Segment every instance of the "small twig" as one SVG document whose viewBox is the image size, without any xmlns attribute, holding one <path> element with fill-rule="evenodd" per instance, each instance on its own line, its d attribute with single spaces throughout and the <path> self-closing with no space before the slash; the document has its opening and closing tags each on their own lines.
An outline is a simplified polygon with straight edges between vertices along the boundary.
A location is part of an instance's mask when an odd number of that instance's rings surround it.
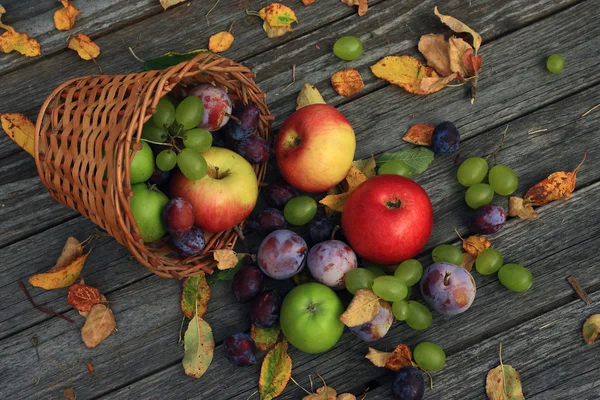
<svg viewBox="0 0 600 400">
<path fill-rule="evenodd" d="M 597 109 L 600 108 L 600 104 L 599 104 L 595 106 L 590 109 L 580 116 L 582 117 L 582 118 L 586 116 Z"/>
<path fill-rule="evenodd" d="M 584 290 L 573 275 L 570 275 L 567 280 L 570 283 L 574 290 L 583 301 L 588 305 L 589 305 L 593 302 L 592 301 L 590 297 Z"/>
<path fill-rule="evenodd" d="M 296 383 L 296 387 L 297 386 L 305 392 L 310 395 L 314 393 L 312 393 L 310 392 L 297 383 L 293 377 L 291 375 L 290 378 L 295 385 Z"/>
<path fill-rule="evenodd" d="M 92 58 L 92 61 L 96 64 L 99 69 L 99 72 L 102 73 L 103 73 L 103 71 L 100 65 L 96 60 L 95 58 Z"/>
<path fill-rule="evenodd" d="M 501 370 L 502 368 L 502 377 L 504 389 L 504 394 L 508 393 L 508 392 L 506 388 L 506 383 L 505 370 L 503 365 L 502 356 L 502 343 L 500 343 L 499 355 Z"/>
<path fill-rule="evenodd" d="M 213 6 L 205 15 L 206 20 L 208 25 L 210 25 L 210 23 L 208 17 L 211 12 L 216 8 L 220 1 L 221 0 L 217 0 Z"/>
<path fill-rule="evenodd" d="M 457 230 L 455 227 L 455 230 L 454 228 L 455 232 L 459 238 L 463 241 L 464 241 L 464 239 Z"/>
<path fill-rule="evenodd" d="M 186 317 L 185 314 L 182 319 L 181 326 L 180 325 L 179 339 L 178 344 L 181 345 L 184 343 L 183 336 L 183 328 Z"/>
<path fill-rule="evenodd" d="M 487 160 L 490 156 L 494 156 L 494 162 L 496 162 L 496 156 L 497 154 L 501 149 L 503 145 L 506 138 L 509 125 L 507 125 L 503 133 L 503 135 L 499 145 L 498 146 L 493 152 L 489 154 L 485 157 L 484 158 L 487 162 Z"/>
<path fill-rule="evenodd" d="M 256 394 L 258 393 L 258 391 L 254 391 L 254 392 L 250 394 L 250 395 L 247 399 L 247 400 L 251 398 Z"/>
<path fill-rule="evenodd" d="M 471 89 L 471 104 L 474 104 L 477 92 L 477 89 L 478 77 L 476 74 L 475 80 L 474 78 L 473 83 Z"/>
<path fill-rule="evenodd" d="M 38 347 L 39 342 L 38 341 L 37 335 L 33 335 L 31 339 L 31 342 L 36 352 L 37 357 L 39 362 L 40 361 L 41 361 L 39 354 Z"/>
<path fill-rule="evenodd" d="M 144 60 L 139 58 L 134 52 L 132 48 L 133 47 L 128 47 L 128 48 L 130 52 L 136 60 L 143 63 L 144 62 L 146 61 Z"/>
<path fill-rule="evenodd" d="M 36 305 L 33 300 L 31 296 L 26 288 L 23 283 L 19 281 L 18 284 L 21 289 L 25 294 L 27 298 L 34 308 L 40 311 L 48 314 L 57 316 L 65 320 L 70 323 L 74 323 L 75 322 L 71 319 L 59 313 L 42 308 Z"/>
<path fill-rule="evenodd" d="M 544 132 L 548 131 L 548 129 L 539 129 L 535 130 L 531 129 L 526 132 L 530 135 L 532 134 Z"/>
<path fill-rule="evenodd" d="M 433 390 L 433 379 L 429 372 L 423 368 L 421 366 L 417 365 L 417 368 L 421 369 L 429 378 L 430 380 L 430 390 Z"/>
<path fill-rule="evenodd" d="M 296 64 L 294 64 L 292 70 L 292 78 L 293 78 L 291 83 L 286 86 L 282 91 L 283 92 L 289 88 L 292 85 L 296 82 Z"/>
<path fill-rule="evenodd" d="M 246 240 L 245 236 L 242 231 L 242 229 L 238 226 L 240 225 L 236 225 L 234 228 L 234 229 L 238 235 L 241 240 L 244 241 Z"/>
</svg>

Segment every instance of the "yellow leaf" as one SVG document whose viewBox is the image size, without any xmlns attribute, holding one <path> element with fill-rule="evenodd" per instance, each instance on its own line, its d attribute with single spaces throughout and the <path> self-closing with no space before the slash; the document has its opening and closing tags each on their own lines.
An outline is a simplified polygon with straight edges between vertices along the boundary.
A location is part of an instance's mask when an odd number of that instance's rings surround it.
<svg viewBox="0 0 600 400">
<path fill-rule="evenodd" d="M 206 280 L 205 273 L 203 272 L 200 274 L 186 278 L 183 283 L 183 289 L 180 303 L 182 311 L 187 318 L 192 319 L 196 313 L 200 318 L 204 315 L 207 309 L 207 305 L 211 294 L 211 290 Z"/>
<path fill-rule="evenodd" d="M 486 380 L 486 393 L 488 397 L 488 400 L 523 400 L 525 399 L 523 395 L 520 375 L 511 365 L 502 364 L 489 371 Z"/>
<path fill-rule="evenodd" d="M 275 345 L 279 337 L 281 331 L 280 326 L 277 322 L 273 327 L 267 328 L 261 328 L 251 325 L 250 335 L 259 351 L 266 351 Z"/>
<path fill-rule="evenodd" d="M 271 27 L 288 27 L 294 22 L 298 22 L 296 15 L 292 9 L 280 3 L 272 3 L 265 7 L 260 10 L 258 14 L 263 20 L 267 24 Z"/>
<path fill-rule="evenodd" d="M 359 92 L 364 86 L 362 78 L 360 74 L 356 69 L 347 68 L 336 72 L 331 76 L 331 83 L 335 91 L 341 96 L 345 97 L 349 97 Z"/>
<path fill-rule="evenodd" d="M 522 219 L 533 219 L 537 218 L 537 214 L 533 208 L 531 202 L 524 202 L 524 199 L 515 196 L 511 196 L 509 199 L 508 215 L 512 217 L 517 216 Z"/>
<path fill-rule="evenodd" d="M 217 268 L 220 270 L 225 270 L 230 269 L 235 267 L 239 261 L 237 254 L 233 250 L 225 249 L 221 249 L 219 250 L 215 250 L 212 252 L 214 260 L 218 262 Z"/>
<path fill-rule="evenodd" d="M 392 354 L 392 352 L 385 352 L 377 350 L 373 348 L 369 347 L 368 352 L 365 358 L 369 359 L 375 366 L 384 368 L 387 360 Z"/>
<path fill-rule="evenodd" d="M 215 343 L 211 327 L 206 321 L 196 315 L 194 315 L 189 324 L 184 336 L 184 356 L 182 360 L 182 364 L 184 371 L 187 375 L 195 378 L 199 378 L 204 375 L 213 360 Z"/>
<path fill-rule="evenodd" d="M 75 23 L 75 17 L 81 12 L 76 8 L 67 0 L 59 0 L 62 4 L 64 8 L 57 10 L 54 14 L 54 21 L 55 27 L 59 30 L 63 31 L 67 31 L 72 29 Z"/>
<path fill-rule="evenodd" d="M 359 16 L 363 16 L 367 13 L 368 9 L 368 0 L 341 0 L 341 2 L 349 6 L 358 6 L 358 14 Z"/>
<path fill-rule="evenodd" d="M 83 34 L 79 34 L 70 39 L 68 46 L 70 49 L 75 50 L 82 59 L 87 60 L 95 59 L 100 53 L 100 48 L 87 36 Z"/>
<path fill-rule="evenodd" d="M 41 54 L 39 43 L 35 39 L 31 38 L 25 33 L 20 33 L 9 27 L 10 29 L 3 33 L 0 37 L 0 50 L 5 53 L 9 53 L 13 51 L 16 51 L 26 56 L 30 57 L 37 56 Z"/>
<path fill-rule="evenodd" d="M 419 91 L 425 94 L 430 94 L 436 92 L 440 90 L 447 85 L 453 80 L 457 79 L 457 73 L 453 73 L 446 77 L 426 77 L 421 80 L 419 87 Z"/>
<path fill-rule="evenodd" d="M 339 318 L 346 326 L 351 327 L 361 325 L 372 320 L 380 311 L 380 305 L 379 298 L 375 295 L 373 291 L 365 289 L 360 289 L 356 291 L 352 300 L 348 307 L 345 311 Z"/>
<path fill-rule="evenodd" d="M 5 132 L 14 142 L 31 155 L 34 156 L 34 147 L 35 127 L 31 120 L 28 119 L 25 115 L 18 113 L 4 113 L 0 115 L 0 119 L 2 127 Z"/>
<path fill-rule="evenodd" d="M 81 336 L 84 343 L 88 348 L 93 348 L 108 337 L 116 328 L 116 322 L 112 310 L 103 304 L 96 304 L 91 309 L 81 330 Z"/>
<path fill-rule="evenodd" d="M 462 253 L 463 260 L 460 266 L 469 272 L 471 272 L 471 271 L 476 260 L 471 254 L 464 252 L 466 253 Z"/>
<path fill-rule="evenodd" d="M 405 134 L 401 139 L 412 144 L 426 146 L 431 146 L 432 134 L 435 128 L 433 125 L 427 124 L 415 124 L 409 128 Z"/>
<path fill-rule="evenodd" d="M 160 3 L 164 9 L 165 10 L 169 8 L 170 7 L 183 2 L 187 0 L 160 0 Z"/>
<path fill-rule="evenodd" d="M 450 68 L 449 49 L 448 50 L 449 44 L 442 34 L 429 34 L 421 36 L 420 41 L 419 39 L 418 49 L 427 61 L 427 65 L 434 68 L 440 75 L 445 76 L 450 75 L 452 71 Z"/>
<path fill-rule="evenodd" d="M 83 254 L 83 245 L 73 237 L 69 237 L 63 248 L 62 252 L 54 267 L 44 273 L 37 274 L 29 278 L 29 283 L 33 286 L 48 289 L 53 289 L 67 287 L 73 284 L 79 276 L 83 267 L 85 261 L 89 254 Z"/>
<path fill-rule="evenodd" d="M 479 253 L 483 251 L 491 246 L 491 242 L 487 238 L 473 235 L 462 241 L 462 245 L 464 250 L 468 253 L 475 258 L 479 255 Z"/>
<path fill-rule="evenodd" d="M 583 325 L 583 330 L 582 330 L 584 341 L 588 344 L 593 344 L 596 339 L 600 333 L 600 314 L 595 314 L 586 319 Z"/>
<path fill-rule="evenodd" d="M 229 49 L 234 41 L 234 37 L 231 33 L 226 31 L 222 31 L 211 36 L 209 40 L 209 45 L 208 47 L 211 52 L 218 53 L 223 52 Z"/>
<path fill-rule="evenodd" d="M 475 53 L 476 55 L 482 43 L 482 37 L 476 32 L 465 24 L 453 17 L 446 15 L 441 14 L 436 6 L 434 9 L 434 13 L 440 18 L 441 22 L 445 24 L 451 28 L 454 32 L 461 33 L 468 33 L 472 35 L 473 39 L 473 46 L 475 49 Z"/>
<path fill-rule="evenodd" d="M 338 194 L 330 194 L 318 202 L 328 207 L 328 209 L 340 212 L 342 211 L 346 201 L 352 191 L 353 191 L 363 182 L 367 180 L 367 176 L 354 166 L 351 167 L 345 179 L 342 183 L 346 185 L 347 187 L 346 191 L 342 193 Z"/>
<path fill-rule="evenodd" d="M 352 162 L 352 166 L 356 167 L 358 169 L 368 178 L 374 177 L 376 174 L 375 170 L 376 166 L 376 160 L 372 155 L 370 158 L 362 160 L 356 160 Z"/>
<path fill-rule="evenodd" d="M 265 357 L 262 364 L 259 380 L 259 394 L 260 400 L 272 400 L 281 394 L 285 388 L 291 376 L 292 366 L 292 361 L 287 352 L 288 344 L 285 339 L 272 348 Z"/>
<path fill-rule="evenodd" d="M 279 27 L 273 27 L 269 26 L 265 21 L 263 24 L 263 30 L 267 33 L 267 37 L 270 38 L 276 38 L 282 36 L 287 33 L 292 31 L 292 30 L 291 26 Z"/>
<path fill-rule="evenodd" d="M 304 83 L 298 96 L 297 101 L 297 105 L 296 110 L 309 105 L 314 104 L 326 104 L 326 103 L 317 88 L 311 84 L 307 83 Z"/>
<path fill-rule="evenodd" d="M 420 90 L 421 82 L 424 78 L 439 78 L 438 74 L 432 68 L 425 66 L 418 60 L 409 56 L 386 56 L 377 63 L 371 66 L 372 73 L 377 77 L 399 86 L 411 93 L 422 95 L 430 94 L 432 92 L 424 92 Z M 441 90 L 440 86 L 437 90 Z"/>
<path fill-rule="evenodd" d="M 448 53 L 449 51 L 450 67 L 451 71 L 458 73 L 463 77 L 467 76 L 469 73 L 468 69 L 463 60 L 463 56 L 467 50 L 471 50 L 472 46 L 466 42 L 461 38 L 458 38 L 453 36 L 449 40 Z"/>
</svg>

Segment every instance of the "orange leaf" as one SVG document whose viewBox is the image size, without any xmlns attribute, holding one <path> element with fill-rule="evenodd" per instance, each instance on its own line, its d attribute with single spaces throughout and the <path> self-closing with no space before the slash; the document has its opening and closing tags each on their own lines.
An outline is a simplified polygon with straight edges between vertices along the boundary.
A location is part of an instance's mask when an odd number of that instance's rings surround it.
<svg viewBox="0 0 600 400">
<path fill-rule="evenodd" d="M 491 242 L 487 238 L 479 236 L 471 236 L 462 241 L 463 249 L 473 257 L 476 258 L 479 253 L 491 246 Z"/>
<path fill-rule="evenodd" d="M 471 48 L 465 51 L 462 56 L 462 61 L 466 68 L 469 73 L 474 74 L 478 73 L 481 68 L 482 60 L 482 56 L 473 56 L 473 49 Z"/>
<path fill-rule="evenodd" d="M 78 283 L 70 286 L 68 292 L 67 302 L 72 306 L 79 311 L 85 312 L 89 311 L 93 306 L 101 301 L 102 296 L 99 290 L 91 286 L 86 285 L 82 283 Z"/>
<path fill-rule="evenodd" d="M 90 376 L 93 376 L 94 374 L 94 366 L 89 362 L 87 362 L 86 365 Z"/>
<path fill-rule="evenodd" d="M 355 94 L 361 90 L 364 86 L 362 78 L 359 72 L 354 69 L 349 68 L 338 71 L 331 76 L 331 83 L 335 91 L 341 96 L 345 97 L 349 97 Z"/>
<path fill-rule="evenodd" d="M 95 59 L 100 53 L 100 48 L 87 36 L 83 34 L 78 34 L 72 38 L 69 42 L 68 47 L 73 50 L 77 51 L 77 52 L 81 59 L 88 60 Z"/>
<path fill-rule="evenodd" d="M 359 16 L 363 16 L 367 13 L 368 9 L 368 0 L 341 0 L 341 2 L 349 6 L 353 6 L 357 5 L 358 7 L 358 14 Z"/>
<path fill-rule="evenodd" d="M 463 57 L 464 53 L 468 50 L 473 50 L 471 45 L 469 44 L 461 38 L 453 37 L 449 38 L 449 47 L 448 47 L 450 63 L 450 68 L 452 72 L 457 72 L 463 77 L 468 76 L 468 69 L 463 61 Z"/>
<path fill-rule="evenodd" d="M 260 400 L 270 400 L 280 395 L 285 388 L 291 376 L 292 368 L 292 361 L 287 352 L 288 344 L 285 339 L 272 348 L 265 357 L 262 364 L 259 380 L 259 394 Z"/>
<path fill-rule="evenodd" d="M 369 350 L 366 356 L 375 366 L 388 368 L 393 371 L 397 371 L 403 367 L 415 365 L 412 360 L 412 354 L 408 346 L 404 344 L 399 344 L 394 350 L 393 352 L 383 352 L 369 347 Z"/>
<path fill-rule="evenodd" d="M 316 1 L 314 0 L 302 0 L 302 3 L 306 6 L 313 4 Z"/>
<path fill-rule="evenodd" d="M 29 278 L 29 283 L 33 286 L 48 289 L 53 289 L 67 287 L 73 284 L 79 276 L 83 267 L 85 261 L 89 254 L 83 254 L 83 247 L 79 241 L 73 237 L 69 237 L 63 248 L 62 252 L 54 267 L 44 273 L 37 274 Z"/>
<path fill-rule="evenodd" d="M 231 33 L 226 31 L 222 31 L 211 36 L 209 40 L 209 45 L 208 47 L 211 52 L 218 53 L 223 52 L 229 49 L 234 41 L 234 37 Z"/>
<path fill-rule="evenodd" d="M 450 68 L 449 49 L 449 44 L 442 34 L 428 34 L 421 36 L 420 41 L 419 39 L 418 49 L 427 61 L 428 66 L 433 67 L 440 75 L 445 76 L 449 75 L 453 72 Z"/>
<path fill-rule="evenodd" d="M 91 309 L 88 315 L 85 323 L 81 330 L 81 336 L 84 343 L 88 348 L 93 348 L 108 337 L 116 329 L 116 324 L 112 310 L 103 304 L 96 304 Z"/>
<path fill-rule="evenodd" d="M 34 147 L 35 127 L 31 120 L 28 119 L 25 115 L 18 113 L 4 113 L 0 115 L 0 119 L 2 127 L 5 132 L 14 142 L 31 155 L 34 156 Z"/>
<path fill-rule="evenodd" d="M 57 10 L 54 14 L 54 21 L 55 27 L 59 30 L 63 31 L 67 31 L 72 29 L 75 23 L 75 17 L 81 12 L 76 8 L 67 0 L 59 0 L 62 4 L 64 8 Z"/>
<path fill-rule="evenodd" d="M 508 215 L 512 217 L 517 216 L 523 219 L 533 219 L 537 218 L 537 214 L 534 210 L 530 202 L 525 202 L 522 198 L 511 196 L 509 199 Z"/>
<path fill-rule="evenodd" d="M 466 253 L 462 253 L 463 261 L 460 266 L 469 272 L 471 272 L 471 271 L 476 260 L 471 254 L 464 252 Z"/>
<path fill-rule="evenodd" d="M 424 78 L 439 78 L 438 74 L 431 68 L 423 65 L 419 60 L 409 56 L 386 56 L 377 63 L 370 67 L 374 75 L 391 83 L 400 86 L 410 93 L 424 95 L 440 90 L 444 86 L 432 85 L 433 82 L 427 82 L 426 91 L 421 90 L 421 83 Z"/>
<path fill-rule="evenodd" d="M 0 50 L 5 53 L 9 53 L 13 51 L 16 51 L 26 56 L 30 57 L 37 56 L 41 54 L 39 43 L 35 39 L 31 38 L 25 33 L 20 33 L 9 27 L 10 29 L 3 33 L 0 37 Z"/>
<path fill-rule="evenodd" d="M 538 183 L 528 190 L 524 198 L 525 201 L 536 206 L 544 205 L 555 200 L 568 200 L 575 188 L 576 184 L 576 176 L 581 166 L 586 158 L 586 153 L 584 153 L 584 157 L 580 164 L 572 172 L 556 172 L 550 175 L 545 179 Z"/>
<path fill-rule="evenodd" d="M 405 134 L 401 139 L 405 141 L 416 145 L 429 146 L 431 145 L 431 139 L 433 131 L 436 128 L 432 125 L 428 124 L 415 124 L 409 128 Z"/>
<path fill-rule="evenodd" d="M 327 207 L 325 211 L 330 210 L 341 212 L 351 192 L 355 190 L 360 184 L 368 179 L 366 175 L 354 166 L 351 166 L 344 181 L 340 184 L 344 184 L 348 187 L 345 192 L 337 194 L 332 193 L 337 193 L 337 189 L 333 191 L 320 201 L 319 202 Z"/>
<path fill-rule="evenodd" d="M 68 400 L 76 400 L 75 392 L 73 387 L 69 387 L 69 388 L 64 389 L 63 394 L 64 398 Z"/>
</svg>

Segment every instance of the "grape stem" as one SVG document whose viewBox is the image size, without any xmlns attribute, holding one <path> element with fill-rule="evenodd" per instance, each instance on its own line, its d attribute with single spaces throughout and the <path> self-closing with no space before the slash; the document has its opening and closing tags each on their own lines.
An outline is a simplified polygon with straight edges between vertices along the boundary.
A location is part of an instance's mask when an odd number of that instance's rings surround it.
<svg viewBox="0 0 600 400">
<path fill-rule="evenodd" d="M 141 138 L 141 140 L 145 142 L 154 144 L 164 146 L 171 146 L 171 144 L 169 143 L 163 142 L 159 142 L 148 140 L 150 139 Z"/>
</svg>

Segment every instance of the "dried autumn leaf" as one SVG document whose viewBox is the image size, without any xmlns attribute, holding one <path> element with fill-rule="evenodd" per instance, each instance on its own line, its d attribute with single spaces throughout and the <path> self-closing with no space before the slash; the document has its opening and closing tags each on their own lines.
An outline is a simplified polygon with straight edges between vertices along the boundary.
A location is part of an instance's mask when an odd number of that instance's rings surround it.
<svg viewBox="0 0 600 400">
<path fill-rule="evenodd" d="M 600 333 L 600 314 L 595 314 L 586 319 L 583 325 L 583 330 L 582 330 L 584 341 L 588 344 L 593 344 L 596 339 Z"/>
<path fill-rule="evenodd" d="M 86 366 L 88 370 L 89 375 L 92 376 L 94 375 L 94 367 L 89 361 L 88 363 L 87 361 Z"/>
<path fill-rule="evenodd" d="M 538 206 L 544 205 L 555 200 L 568 200 L 575 188 L 576 184 L 576 176 L 579 170 L 586 158 L 586 153 L 584 153 L 584 157 L 580 164 L 572 172 L 564 172 L 562 171 L 556 172 L 550 175 L 545 179 L 538 183 L 528 190 L 524 198 L 524 200 L 533 205 Z"/>
<path fill-rule="evenodd" d="M 470 74 L 474 74 L 478 73 L 481 68 L 482 60 L 482 56 L 473 56 L 473 49 L 467 49 L 462 56 L 463 63 Z"/>
<path fill-rule="evenodd" d="M 439 78 L 438 74 L 431 68 L 423 65 L 419 60 L 409 56 L 386 56 L 378 62 L 370 67 L 373 74 L 377 77 L 399 86 L 403 88 L 410 93 L 422 95 L 433 93 L 433 91 L 421 91 L 421 81 L 425 78 Z M 440 90 L 442 87 L 436 87 L 434 91 Z"/>
<path fill-rule="evenodd" d="M 519 373 L 510 365 L 503 364 L 489 371 L 486 380 L 486 392 L 489 400 L 524 400 Z"/>
<path fill-rule="evenodd" d="M 436 92 L 440 90 L 446 86 L 452 81 L 458 78 L 458 73 L 453 73 L 446 77 L 426 77 L 421 80 L 419 86 L 419 91 L 424 94 L 430 94 Z"/>
<path fill-rule="evenodd" d="M 479 253 L 491 246 L 491 242 L 487 238 L 474 235 L 462 240 L 462 245 L 464 250 L 475 258 L 477 257 Z"/>
<path fill-rule="evenodd" d="M 337 400 L 337 392 L 332 388 L 328 386 L 324 386 L 317 389 L 316 391 L 317 392 L 303 397 L 302 400 Z"/>
<path fill-rule="evenodd" d="M 214 260 L 218 263 L 216 267 L 220 270 L 225 270 L 233 268 L 236 266 L 239 260 L 235 251 L 228 249 L 219 249 L 212 252 Z"/>
<path fill-rule="evenodd" d="M 341 2 L 349 6 L 358 6 L 358 14 L 359 16 L 363 16 L 367 13 L 368 9 L 368 0 L 341 0 Z"/>
<path fill-rule="evenodd" d="M 68 292 L 67 302 L 72 306 L 79 311 L 86 312 L 90 311 L 93 306 L 97 304 L 101 301 L 102 295 L 98 289 L 91 286 L 86 285 L 82 283 L 78 283 L 70 286 Z"/>
<path fill-rule="evenodd" d="M 67 287 L 73 284 L 79 276 L 86 260 L 89 254 L 83 254 L 83 248 L 80 242 L 73 237 L 69 237 L 63 248 L 62 252 L 55 265 L 48 272 L 37 274 L 29 278 L 29 283 L 33 286 L 48 289 L 53 289 Z"/>
<path fill-rule="evenodd" d="M 341 96 L 345 97 L 349 97 L 359 92 L 364 86 L 362 78 L 360 74 L 356 69 L 347 68 L 336 72 L 331 76 L 330 80 L 333 87 L 336 92 Z"/>
<path fill-rule="evenodd" d="M 441 22 L 445 24 L 452 29 L 455 33 L 469 33 L 473 38 L 473 46 L 475 50 L 476 55 L 481 45 L 482 39 L 480 35 L 468 26 L 457 19 L 451 16 L 441 14 L 436 6 L 434 9 L 434 13 L 440 18 Z"/>
<path fill-rule="evenodd" d="M 298 21 L 294 11 L 290 8 L 280 3 L 272 3 L 258 11 L 258 16 L 264 20 L 263 27 L 269 38 L 274 38 L 279 37 L 288 32 L 292 32 L 291 24 Z"/>
<path fill-rule="evenodd" d="M 78 52 L 79 57 L 85 60 L 91 60 L 96 58 L 100 53 L 100 48 L 87 36 L 83 34 L 78 34 L 71 38 L 67 47 Z"/>
<path fill-rule="evenodd" d="M 452 72 L 457 72 L 463 77 L 467 76 L 469 72 L 463 60 L 463 56 L 466 51 L 471 50 L 472 52 L 472 46 L 461 38 L 453 37 L 449 38 L 449 44 L 448 48 L 450 63 L 450 68 Z"/>
<path fill-rule="evenodd" d="M 1 125 L 6 134 L 18 145 L 32 156 L 34 155 L 34 143 L 35 127 L 32 121 L 22 114 L 18 113 L 2 113 L 0 116 Z"/>
<path fill-rule="evenodd" d="M 160 3 L 165 11 L 167 9 L 170 7 L 183 2 L 187 0 L 160 0 Z"/>
<path fill-rule="evenodd" d="M 352 162 L 352 166 L 356 167 L 358 169 L 368 178 L 374 177 L 376 174 L 376 160 L 372 155 L 370 158 L 362 160 L 356 160 Z"/>
<path fill-rule="evenodd" d="M 397 371 L 401 368 L 407 366 L 413 366 L 414 364 L 412 360 L 412 353 L 407 345 L 403 344 L 399 344 L 394 350 L 393 352 L 383 352 L 370 347 L 365 358 L 369 359 L 375 366 L 388 368 L 393 371 Z"/>
<path fill-rule="evenodd" d="M 346 393 L 341 393 L 343 394 L 338 395 L 336 399 L 337 400 L 356 400 L 356 396 L 352 395 L 354 394 Z"/>
<path fill-rule="evenodd" d="M 211 52 L 218 53 L 223 52 L 229 49 L 234 41 L 234 37 L 231 33 L 226 31 L 216 33 L 209 38 L 209 43 L 208 47 Z"/>
<path fill-rule="evenodd" d="M 429 34 L 421 36 L 419 42 L 418 49 L 427 61 L 428 66 L 433 67 L 441 76 L 445 76 L 449 75 L 453 72 L 450 68 L 449 49 L 449 43 L 442 34 Z"/>
<path fill-rule="evenodd" d="M 393 352 L 385 352 L 377 350 L 373 348 L 369 347 L 368 352 L 365 358 L 369 359 L 372 363 L 374 365 L 378 367 L 384 368 L 387 360 L 392 353 Z"/>
<path fill-rule="evenodd" d="M 280 395 L 285 388 L 291 376 L 292 366 L 292 361 L 287 352 L 288 344 L 286 340 L 277 344 L 268 352 L 263 361 L 259 379 L 259 394 L 260 400 L 270 400 Z"/>
<path fill-rule="evenodd" d="M 367 176 L 363 173 L 357 168 L 352 165 L 343 183 L 347 185 L 348 189 L 344 192 L 339 194 L 329 194 L 318 202 L 324 205 L 329 209 L 336 211 L 341 212 L 351 192 L 355 190 L 361 183 L 367 180 Z"/>
<path fill-rule="evenodd" d="M 26 34 L 17 32 L 12 28 L 8 26 L 8 30 L 0 36 L 0 51 L 7 53 L 14 51 L 16 51 L 26 56 L 31 57 L 37 56 L 41 54 L 40 45 L 35 39 L 31 38 Z"/>
<path fill-rule="evenodd" d="M 254 341 L 258 350 L 262 351 L 266 351 L 275 345 L 279 337 L 281 330 L 278 323 L 272 327 L 268 328 L 259 328 L 251 324 L 250 336 Z"/>
<path fill-rule="evenodd" d="M 59 0 L 62 4 L 64 8 L 57 10 L 54 14 L 54 21 L 55 27 L 59 30 L 63 31 L 67 31 L 71 30 L 74 26 L 76 17 L 80 12 L 77 8 L 72 5 L 68 0 Z"/>
<path fill-rule="evenodd" d="M 66 242 L 62 250 L 61 254 L 57 260 L 56 264 L 48 272 L 54 272 L 59 270 L 79 257 L 83 254 L 83 244 L 73 237 L 68 237 Z"/>
<path fill-rule="evenodd" d="M 533 208 L 530 202 L 524 202 L 524 199 L 515 196 L 511 196 L 509 199 L 508 215 L 512 217 L 517 216 L 522 219 L 533 219 L 537 218 L 537 214 Z"/>
<path fill-rule="evenodd" d="M 471 254 L 464 252 L 466 253 L 462 253 L 463 260 L 460 266 L 469 272 L 471 272 L 471 271 L 476 260 Z"/>
<path fill-rule="evenodd" d="M 69 387 L 64 390 L 63 393 L 64 398 L 68 400 L 76 400 L 76 398 L 73 387 Z"/>
<path fill-rule="evenodd" d="M 316 1 L 314 0 L 302 0 L 302 3 L 306 6 L 313 4 Z"/>
<path fill-rule="evenodd" d="M 348 307 L 339 318 L 346 326 L 351 327 L 361 325 L 372 320 L 380 312 L 380 307 L 379 298 L 375 295 L 373 291 L 365 289 L 360 289 L 356 291 L 352 300 Z"/>
<path fill-rule="evenodd" d="M 209 324 L 201 318 L 195 315 L 190 321 L 184 336 L 184 355 L 182 363 L 185 373 L 189 376 L 196 378 L 200 378 L 207 370 L 211 363 L 213 358 L 215 345 L 212 330 Z"/>
<path fill-rule="evenodd" d="M 405 141 L 416 145 L 429 146 L 431 145 L 431 139 L 433 131 L 436 128 L 432 125 L 428 124 L 415 124 L 409 128 L 405 134 L 401 139 Z"/>
<path fill-rule="evenodd" d="M 112 310 L 104 304 L 96 304 L 91 309 L 88 315 L 85 323 L 81 330 L 81 336 L 84 343 L 88 348 L 92 348 L 96 346 L 108 337 L 116 329 L 116 322 Z"/>
<path fill-rule="evenodd" d="M 207 304 L 210 298 L 211 292 L 210 288 L 206 280 L 205 274 L 203 272 L 199 274 L 185 279 L 183 283 L 183 288 L 181 300 L 181 308 L 184 314 L 187 318 L 192 319 L 195 313 L 200 317 L 204 315 L 207 309 Z"/>
<path fill-rule="evenodd" d="M 297 105 L 296 110 L 309 105 L 314 104 L 326 104 L 320 93 L 316 87 L 308 83 L 304 83 L 298 96 L 297 101 Z"/>
</svg>

